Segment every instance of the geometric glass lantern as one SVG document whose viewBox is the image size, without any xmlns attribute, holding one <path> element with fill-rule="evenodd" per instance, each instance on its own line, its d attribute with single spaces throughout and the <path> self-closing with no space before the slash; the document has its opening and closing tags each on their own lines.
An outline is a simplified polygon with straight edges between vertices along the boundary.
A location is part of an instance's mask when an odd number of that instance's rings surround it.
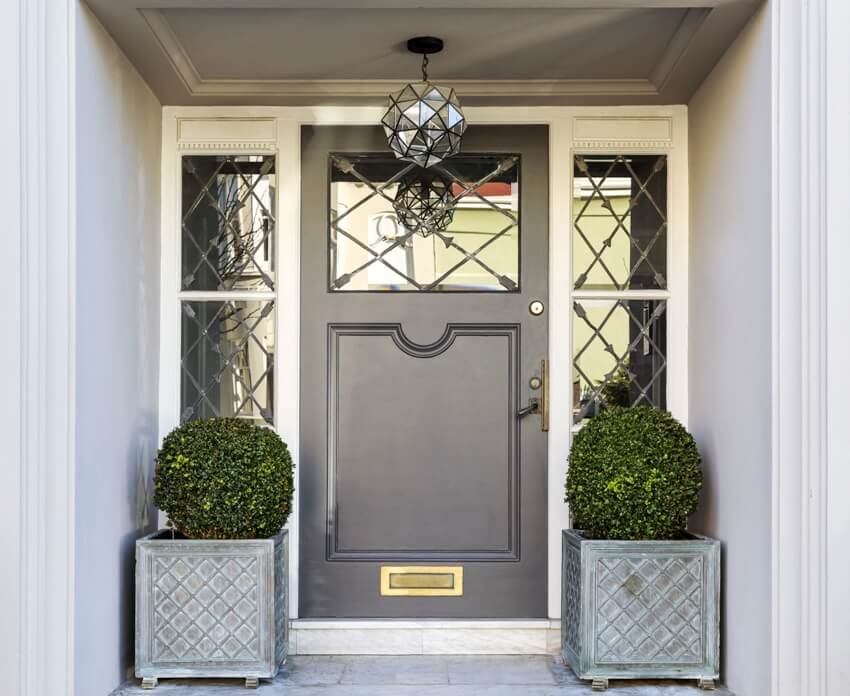
<svg viewBox="0 0 850 696">
<path fill-rule="evenodd" d="M 441 177 L 423 172 L 405 179 L 399 185 L 394 200 L 394 207 L 399 223 L 410 232 L 426 237 L 432 233 L 444 231 L 453 219 L 455 204 L 450 183 Z"/>
<path fill-rule="evenodd" d="M 388 107 L 382 119 L 389 146 L 397 158 L 415 163 L 427 168 L 460 151 L 462 137 L 467 125 L 458 99 L 453 88 L 435 85 L 428 81 L 427 71 L 428 55 L 442 51 L 443 40 L 432 37 L 417 37 L 407 41 L 408 51 L 423 55 L 422 72 L 422 81 L 408 84 L 399 91 L 389 95 Z"/>
</svg>

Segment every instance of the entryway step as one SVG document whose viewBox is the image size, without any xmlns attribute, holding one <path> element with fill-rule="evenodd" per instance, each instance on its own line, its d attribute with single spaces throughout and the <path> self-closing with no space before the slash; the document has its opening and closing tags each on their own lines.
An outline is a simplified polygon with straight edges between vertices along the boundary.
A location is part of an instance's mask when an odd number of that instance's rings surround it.
<svg viewBox="0 0 850 696">
<path fill-rule="evenodd" d="M 547 619 L 485 620 L 457 620 L 419 619 L 378 620 L 356 619 L 345 620 L 327 619 L 296 619 L 291 622 L 290 654 L 297 655 L 542 655 L 559 653 L 560 647 L 560 621 Z"/>
<path fill-rule="evenodd" d="M 593 696 L 591 683 L 579 681 L 559 657 L 549 656 L 444 656 L 298 656 L 287 660 L 287 667 L 272 681 L 261 680 L 259 693 L 268 696 L 350 696 L 472 696 Z M 113 692 L 112 696 L 154 696 L 161 691 L 164 696 L 235 696 L 248 695 L 238 680 L 162 680 L 156 691 L 143 691 L 136 680 Z M 612 681 L 609 693 L 615 696 L 619 693 L 637 696 L 704 696 L 693 682 L 652 682 Z M 720 687 L 713 696 L 735 696 Z"/>
</svg>

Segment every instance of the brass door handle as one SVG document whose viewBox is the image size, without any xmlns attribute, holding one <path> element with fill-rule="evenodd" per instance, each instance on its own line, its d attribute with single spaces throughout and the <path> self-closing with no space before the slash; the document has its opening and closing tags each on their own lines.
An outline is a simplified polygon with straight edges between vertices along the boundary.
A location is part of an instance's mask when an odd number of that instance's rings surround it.
<svg viewBox="0 0 850 696">
<path fill-rule="evenodd" d="M 542 432 L 549 432 L 549 368 L 547 358 L 541 361 L 541 394 L 540 405 L 541 427 Z"/>
</svg>

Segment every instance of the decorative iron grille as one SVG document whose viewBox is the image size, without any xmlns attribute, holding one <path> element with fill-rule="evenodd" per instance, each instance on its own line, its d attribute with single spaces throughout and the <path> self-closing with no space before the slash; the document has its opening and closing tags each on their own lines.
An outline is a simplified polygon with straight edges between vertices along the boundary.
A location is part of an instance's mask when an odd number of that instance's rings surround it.
<svg viewBox="0 0 850 696">
<path fill-rule="evenodd" d="M 275 160 L 273 155 L 251 156 L 219 156 L 199 155 L 183 157 L 182 276 L 182 290 L 187 291 L 211 291 L 249 289 L 274 290 L 273 248 L 275 220 L 274 204 Z"/>
<path fill-rule="evenodd" d="M 665 289 L 667 285 L 666 275 L 667 199 L 666 155 L 627 155 L 605 156 L 576 155 L 574 173 L 574 257 L 574 289 Z"/>
<path fill-rule="evenodd" d="M 273 424 L 274 301 L 227 300 L 223 301 L 186 301 L 182 303 L 181 422 L 197 418 L 225 416 L 251 418 Z"/>
<path fill-rule="evenodd" d="M 573 222 L 572 240 L 573 274 L 573 422 L 578 423 L 607 407 L 645 404 L 658 409 L 667 409 L 667 345 L 666 316 L 669 297 L 667 259 L 668 228 L 667 211 L 667 159 L 664 155 L 608 154 L 578 155 L 574 158 Z"/>
<path fill-rule="evenodd" d="M 427 170 L 429 176 L 438 176 L 449 184 L 454 213 L 450 224 L 444 229 L 435 228 L 427 235 L 418 234 L 421 224 L 405 227 L 399 220 L 394 205 L 398 185 L 425 170 L 384 155 L 333 154 L 330 159 L 329 264 L 330 270 L 329 287 L 331 291 L 381 290 L 430 292 L 452 290 L 475 291 L 517 291 L 519 282 L 519 158 L 515 155 L 459 155 Z"/>
</svg>

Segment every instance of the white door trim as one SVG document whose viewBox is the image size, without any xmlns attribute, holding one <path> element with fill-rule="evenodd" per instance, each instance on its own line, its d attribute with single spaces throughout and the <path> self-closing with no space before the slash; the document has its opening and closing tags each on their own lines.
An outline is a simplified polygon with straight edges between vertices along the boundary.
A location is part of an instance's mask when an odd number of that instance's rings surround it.
<svg viewBox="0 0 850 696">
<path fill-rule="evenodd" d="M 571 241 L 572 152 L 654 152 L 668 154 L 670 171 L 668 204 L 671 224 L 678 233 L 668 235 L 670 302 L 668 308 L 668 407 L 687 424 L 687 269 L 688 251 L 687 112 L 684 106 L 666 107 L 470 107 L 465 110 L 471 123 L 492 124 L 547 124 L 550 128 L 550 293 L 548 311 L 552 389 L 548 465 L 548 608 L 550 618 L 560 617 L 561 530 L 569 525 L 569 514 L 562 497 L 571 432 Z M 163 249 L 172 251 L 163 255 L 160 431 L 164 436 L 179 420 L 179 307 L 177 302 L 179 275 L 179 157 L 184 152 L 278 152 L 278 302 L 276 425 L 298 462 L 299 417 L 298 410 L 299 379 L 300 229 L 300 126 L 305 125 L 370 125 L 379 123 L 382 107 L 166 107 L 163 111 Z M 289 524 L 293 553 L 290 579 L 292 616 L 298 616 L 298 483 L 296 467 L 296 500 Z"/>
</svg>

